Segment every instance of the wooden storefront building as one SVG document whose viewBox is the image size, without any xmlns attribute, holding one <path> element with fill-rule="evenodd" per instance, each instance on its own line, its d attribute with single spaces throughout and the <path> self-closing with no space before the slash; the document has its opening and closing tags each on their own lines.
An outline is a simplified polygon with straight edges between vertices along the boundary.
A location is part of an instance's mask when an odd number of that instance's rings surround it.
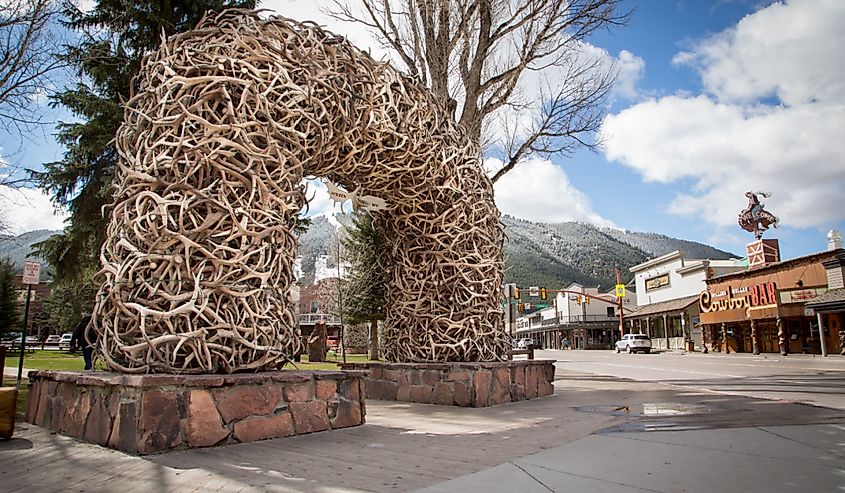
<svg viewBox="0 0 845 493">
<path fill-rule="evenodd" d="M 840 346 L 838 332 L 827 323 L 819 331 L 819 318 L 808 305 L 830 290 L 826 265 L 840 265 L 840 259 L 845 259 L 845 250 L 840 248 L 716 277 L 706 280 L 707 288 L 699 297 L 700 318 L 704 345 L 711 351 L 754 353 L 821 353 L 820 333 L 829 352 L 838 355 Z"/>
</svg>

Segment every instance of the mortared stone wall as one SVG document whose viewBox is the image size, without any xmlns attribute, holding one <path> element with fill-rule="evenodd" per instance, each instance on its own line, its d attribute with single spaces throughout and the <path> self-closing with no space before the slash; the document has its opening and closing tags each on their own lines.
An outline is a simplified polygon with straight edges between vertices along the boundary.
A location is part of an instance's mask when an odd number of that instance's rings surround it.
<svg viewBox="0 0 845 493">
<path fill-rule="evenodd" d="M 250 374 L 214 375 L 130 375 L 101 372 L 32 371 L 28 374 L 31 384 L 27 402 L 26 421 L 53 431 L 130 453 L 145 454 L 174 450 L 227 444 L 290 436 L 361 425 L 365 420 L 365 404 L 364 371 L 281 371 Z"/>
<path fill-rule="evenodd" d="M 367 398 L 374 399 L 469 407 L 484 407 L 547 396 L 553 394 L 554 363 L 550 360 L 518 360 L 501 362 L 463 363 L 352 363 L 340 365 L 345 370 L 367 370 L 366 385 Z"/>
</svg>

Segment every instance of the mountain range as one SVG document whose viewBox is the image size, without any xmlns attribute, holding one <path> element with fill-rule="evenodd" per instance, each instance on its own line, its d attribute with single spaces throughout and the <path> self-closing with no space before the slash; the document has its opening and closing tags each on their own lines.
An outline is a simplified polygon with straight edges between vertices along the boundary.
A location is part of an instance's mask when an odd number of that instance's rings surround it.
<svg viewBox="0 0 845 493">
<path fill-rule="evenodd" d="M 502 219 L 506 237 L 505 248 L 505 282 L 513 282 L 520 286 L 544 286 L 550 289 L 562 289 L 574 282 L 587 286 L 598 286 L 609 289 L 616 283 L 616 270 L 619 269 L 623 282 L 627 282 L 632 276 L 629 270 L 632 266 L 676 250 L 682 250 L 687 258 L 708 259 L 730 259 L 738 256 L 704 244 L 653 233 L 634 232 L 600 227 L 578 222 L 548 223 L 534 222 L 505 215 Z M 337 225 L 348 226 L 351 222 L 351 215 L 337 213 L 331 221 L 324 216 L 313 217 L 307 231 L 299 237 L 301 262 L 305 284 L 314 279 L 315 262 L 318 256 L 328 255 L 330 267 L 337 257 Z M 16 236 L 0 235 L 0 257 L 8 257 L 20 267 L 29 253 L 30 245 L 47 238 L 57 231 L 38 230 Z"/>
<path fill-rule="evenodd" d="M 0 234 L 0 258 L 6 258 L 10 259 L 15 267 L 22 272 L 24 261 L 28 259 L 33 259 L 30 254 L 31 245 L 45 240 L 51 236 L 60 233 L 60 231 L 44 230 L 35 230 L 17 235 Z M 45 270 L 47 266 L 45 262 L 41 260 L 42 268 L 42 277 L 44 277 Z"/>
</svg>

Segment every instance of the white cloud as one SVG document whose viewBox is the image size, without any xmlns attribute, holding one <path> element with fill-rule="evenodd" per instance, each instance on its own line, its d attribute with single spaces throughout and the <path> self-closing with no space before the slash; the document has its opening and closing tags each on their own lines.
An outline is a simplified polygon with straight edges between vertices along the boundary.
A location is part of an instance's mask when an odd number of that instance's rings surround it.
<svg viewBox="0 0 845 493">
<path fill-rule="evenodd" d="M 799 1 L 772 5 L 744 18 L 736 27 L 702 41 L 693 50 L 676 56 L 677 63 L 692 64 L 700 71 L 707 95 L 675 95 L 644 101 L 607 118 L 602 129 L 606 156 L 638 171 L 646 181 L 690 184 L 689 189 L 678 193 L 668 208 L 671 213 L 699 218 L 719 228 L 735 225 L 738 212 L 746 205 L 744 191 L 761 190 L 773 193 L 766 206 L 786 225 L 797 227 L 823 226 L 845 219 L 845 210 L 840 205 L 845 192 L 845 141 L 840 133 L 845 126 L 845 64 L 836 62 L 842 55 L 832 48 L 830 37 L 839 46 L 845 45 L 845 31 L 832 32 L 830 26 L 845 23 L 845 2 Z"/>
<path fill-rule="evenodd" d="M 845 3 L 840 0 L 793 0 L 785 3 L 775 3 L 742 19 L 737 26 L 703 40 L 690 51 L 680 53 L 674 58 L 675 63 L 690 65 L 699 70 L 706 90 L 720 100 L 730 102 L 753 102 L 761 98 L 774 96 L 788 106 L 816 101 L 845 102 L 845 64 L 841 64 L 842 48 L 845 44 L 845 30 L 841 27 L 845 19 Z"/>
<path fill-rule="evenodd" d="M 494 186 L 496 204 L 502 213 L 533 221 L 550 222 L 580 221 L 602 226 L 616 227 L 613 223 L 603 218 L 593 211 L 589 199 L 571 184 L 564 170 L 546 159 L 528 159 L 498 180 Z M 501 162 L 489 163 L 494 159 L 487 159 L 484 165 L 496 168 L 501 167 Z"/>
<path fill-rule="evenodd" d="M 387 56 L 388 52 L 381 48 L 365 27 L 358 23 L 350 23 L 339 21 L 322 12 L 333 5 L 330 0 L 314 0 L 310 1 L 296 0 L 263 0 L 259 7 L 271 11 L 270 14 L 293 19 L 301 22 L 312 21 L 335 34 L 345 36 L 350 42 L 361 50 L 369 52 L 377 60 Z"/>
<path fill-rule="evenodd" d="M 615 64 L 618 70 L 618 76 L 612 92 L 617 95 L 630 100 L 634 100 L 640 97 L 640 93 L 637 87 L 638 83 L 645 71 L 645 61 L 641 58 L 626 50 L 622 50 L 616 59 Z"/>
<path fill-rule="evenodd" d="M 20 234 L 24 232 L 41 229 L 60 230 L 64 228 L 64 221 L 69 215 L 63 211 L 55 211 L 49 197 L 38 189 L 26 188 L 15 189 L 4 185 L 0 185 L 0 217 L 9 226 L 11 234 Z"/>
</svg>

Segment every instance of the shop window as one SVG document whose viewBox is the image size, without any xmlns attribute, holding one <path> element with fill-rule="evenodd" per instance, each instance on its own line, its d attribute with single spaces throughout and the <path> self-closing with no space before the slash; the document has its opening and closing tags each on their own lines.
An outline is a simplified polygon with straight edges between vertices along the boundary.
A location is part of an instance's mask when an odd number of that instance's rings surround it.
<svg viewBox="0 0 845 493">
<path fill-rule="evenodd" d="M 613 317 L 615 316 L 615 309 L 613 306 L 609 306 L 605 309 L 607 309 L 607 316 L 612 318 Z"/>
</svg>

